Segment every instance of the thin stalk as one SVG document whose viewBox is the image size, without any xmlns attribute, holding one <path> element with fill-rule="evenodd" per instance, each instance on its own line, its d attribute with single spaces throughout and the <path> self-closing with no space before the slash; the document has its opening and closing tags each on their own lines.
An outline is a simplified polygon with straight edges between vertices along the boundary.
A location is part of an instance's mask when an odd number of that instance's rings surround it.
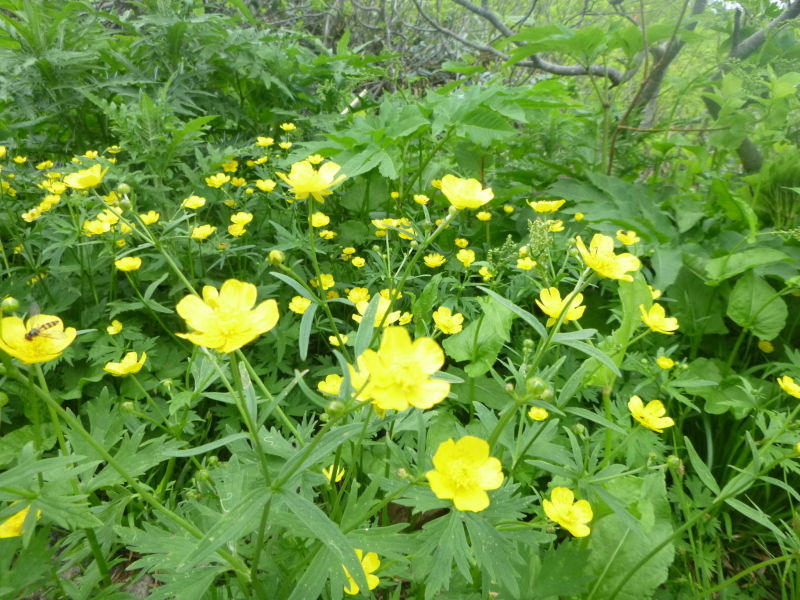
<svg viewBox="0 0 800 600">
<path fill-rule="evenodd" d="M 739 573 L 725 580 L 721 583 L 709 589 L 703 591 L 692 597 L 688 600 L 698 600 L 702 598 L 709 598 L 715 593 L 723 589 L 738 580 L 756 571 L 772 565 L 791 560 L 800 558 L 796 553 L 789 555 L 785 555 L 771 559 L 752 565 Z"/>
</svg>

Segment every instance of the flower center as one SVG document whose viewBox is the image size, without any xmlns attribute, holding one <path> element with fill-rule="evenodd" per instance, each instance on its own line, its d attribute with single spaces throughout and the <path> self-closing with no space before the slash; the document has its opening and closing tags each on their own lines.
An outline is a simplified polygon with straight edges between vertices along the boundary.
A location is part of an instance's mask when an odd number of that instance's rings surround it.
<svg viewBox="0 0 800 600">
<path fill-rule="evenodd" d="M 476 471 L 475 464 L 466 462 L 462 459 L 455 459 L 449 467 L 449 475 L 456 487 L 461 490 L 467 490 L 476 487 Z"/>
</svg>

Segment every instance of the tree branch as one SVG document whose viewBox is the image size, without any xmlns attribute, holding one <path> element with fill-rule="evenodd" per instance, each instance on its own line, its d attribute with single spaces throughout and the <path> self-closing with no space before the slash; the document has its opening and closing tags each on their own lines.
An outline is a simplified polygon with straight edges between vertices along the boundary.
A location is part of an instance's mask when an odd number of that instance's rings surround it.
<svg viewBox="0 0 800 600">
<path fill-rule="evenodd" d="M 742 60 L 746 58 L 761 46 L 766 40 L 767 33 L 780 25 L 784 22 L 800 16 L 800 0 L 793 0 L 780 15 L 761 29 L 732 48 L 729 54 L 729 58 L 734 58 Z"/>
</svg>

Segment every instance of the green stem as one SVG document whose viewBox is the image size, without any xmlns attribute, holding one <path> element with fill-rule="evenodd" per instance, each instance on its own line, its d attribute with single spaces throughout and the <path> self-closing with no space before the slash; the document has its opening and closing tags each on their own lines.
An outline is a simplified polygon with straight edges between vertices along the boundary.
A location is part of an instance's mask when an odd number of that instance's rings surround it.
<svg viewBox="0 0 800 600">
<path fill-rule="evenodd" d="M 259 526 L 251 567 L 250 576 L 254 589 L 261 600 L 267 600 L 268 597 L 258 577 L 258 567 L 260 560 L 261 551 L 264 544 L 264 540 L 271 504 L 272 497 L 270 497 L 265 505 L 263 509 L 261 520 Z"/>
<path fill-rule="evenodd" d="M 771 559 L 755 564 L 735 575 L 725 580 L 721 583 L 709 589 L 703 591 L 692 597 L 688 600 L 698 600 L 702 598 L 707 598 L 712 597 L 712 595 L 738 580 L 754 572 L 769 566 L 786 561 L 800 558 L 796 553 L 789 555 L 785 555 Z"/>
</svg>

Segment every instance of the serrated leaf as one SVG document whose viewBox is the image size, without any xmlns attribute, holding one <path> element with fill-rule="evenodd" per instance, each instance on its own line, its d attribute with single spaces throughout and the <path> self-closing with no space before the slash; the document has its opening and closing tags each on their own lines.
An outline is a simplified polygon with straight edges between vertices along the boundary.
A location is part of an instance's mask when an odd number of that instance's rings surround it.
<svg viewBox="0 0 800 600">
<path fill-rule="evenodd" d="M 487 108 L 479 107 L 469 112 L 463 116 L 459 124 L 459 130 L 463 131 L 464 135 L 476 143 L 483 146 L 487 146 L 493 141 L 506 139 L 514 135 L 517 131 L 509 124 L 509 120 L 498 113 Z"/>
</svg>

